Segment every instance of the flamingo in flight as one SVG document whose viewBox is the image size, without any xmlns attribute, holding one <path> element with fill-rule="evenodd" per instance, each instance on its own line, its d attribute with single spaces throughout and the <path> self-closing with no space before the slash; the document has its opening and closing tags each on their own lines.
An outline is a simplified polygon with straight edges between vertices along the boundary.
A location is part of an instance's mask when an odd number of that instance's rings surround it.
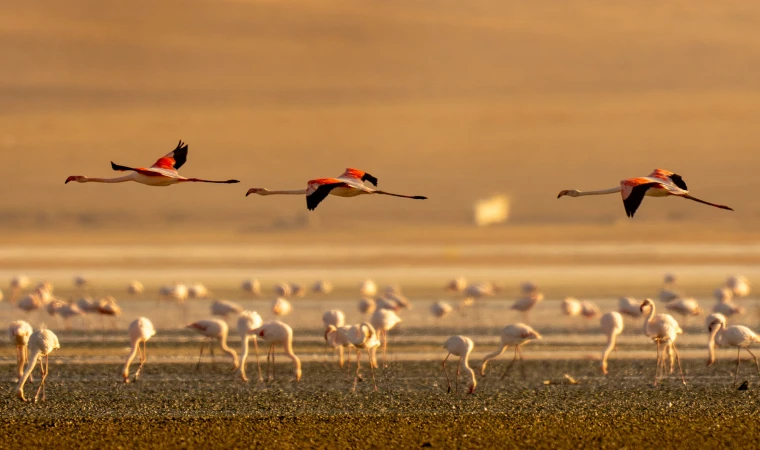
<svg viewBox="0 0 760 450">
<path fill-rule="evenodd" d="M 372 185 L 377 186 L 377 178 L 367 173 L 357 169 L 348 168 L 343 174 L 336 178 L 321 178 L 308 181 L 306 189 L 298 190 L 287 190 L 273 191 L 263 188 L 250 188 L 245 195 L 256 194 L 264 196 L 269 195 L 306 195 L 308 210 L 313 210 L 329 195 L 334 195 L 344 197 L 352 197 L 365 194 L 379 194 L 412 199 L 428 199 L 424 196 L 411 196 L 392 193 L 371 188 L 363 183 L 368 180 Z"/>
<path fill-rule="evenodd" d="M 669 171 L 661 169 L 656 169 L 646 177 L 639 177 L 622 180 L 619 186 L 603 190 L 591 191 L 563 190 L 559 193 L 557 198 L 565 196 L 577 197 L 582 196 L 611 194 L 621 192 L 627 216 L 632 218 L 643 200 L 644 196 L 658 197 L 677 196 L 715 207 L 733 211 L 731 207 L 711 203 L 697 198 L 690 195 L 686 184 L 681 176 Z"/>
<path fill-rule="evenodd" d="M 112 169 L 115 171 L 131 171 L 132 173 L 121 177 L 113 178 L 92 178 L 84 176 L 70 176 L 66 179 L 65 184 L 74 181 L 81 183 L 93 182 L 106 183 L 118 183 L 132 181 L 151 186 L 168 186 L 179 183 L 188 182 L 220 183 L 224 184 L 239 183 L 239 180 L 234 180 L 218 181 L 193 178 L 187 178 L 179 175 L 178 171 L 187 160 L 188 146 L 180 140 L 176 148 L 171 152 L 160 158 L 149 168 L 135 168 L 119 165 L 111 162 Z"/>
</svg>

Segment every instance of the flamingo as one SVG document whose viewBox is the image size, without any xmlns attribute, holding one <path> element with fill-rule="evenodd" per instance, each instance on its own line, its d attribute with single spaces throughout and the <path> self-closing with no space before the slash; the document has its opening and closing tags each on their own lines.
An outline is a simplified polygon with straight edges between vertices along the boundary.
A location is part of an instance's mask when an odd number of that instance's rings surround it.
<svg viewBox="0 0 760 450">
<path fill-rule="evenodd" d="M 199 321 L 186 325 L 186 328 L 190 328 L 207 338 L 202 344 L 198 362 L 196 366 L 196 372 L 199 369 L 204 347 L 208 341 L 211 354 L 213 359 L 213 344 L 211 341 L 215 339 L 219 341 L 221 349 L 231 357 L 233 362 L 233 371 L 238 369 L 239 366 L 238 357 L 235 351 L 227 346 L 228 328 L 227 323 L 219 319 L 208 319 Z"/>
<path fill-rule="evenodd" d="M 449 281 L 445 286 L 445 290 L 449 292 L 453 292 L 457 293 L 465 290 L 468 284 L 466 278 L 462 277 L 458 277 Z"/>
<path fill-rule="evenodd" d="M 71 330 L 70 321 L 71 318 L 84 316 L 85 313 L 74 303 L 67 303 L 61 302 L 55 310 L 55 314 L 56 313 L 63 318 L 66 330 Z M 50 304 L 54 304 L 52 301 Z"/>
<path fill-rule="evenodd" d="M 330 294 L 333 290 L 333 284 L 328 281 L 323 280 L 316 281 L 311 290 L 316 294 Z"/>
<path fill-rule="evenodd" d="M 676 285 L 675 284 L 677 280 L 677 276 L 675 274 L 671 273 L 666 273 L 663 277 L 664 285 L 668 286 Z"/>
<path fill-rule="evenodd" d="M 17 297 L 21 290 L 26 289 L 30 285 L 30 281 L 28 277 L 24 275 L 17 275 L 12 278 L 10 282 L 10 303 L 15 306 L 15 301 Z"/>
<path fill-rule="evenodd" d="M 451 392 L 451 386 L 450 379 L 446 370 L 446 362 L 449 356 L 453 354 L 460 357 L 460 359 L 456 374 L 455 383 L 455 391 L 458 391 L 458 380 L 460 371 L 464 371 L 469 376 L 470 380 L 468 394 L 473 394 L 477 384 L 474 371 L 469 366 L 469 357 L 474 347 L 474 343 L 470 338 L 463 336 L 450 336 L 445 342 L 443 346 L 448 353 L 442 364 L 442 368 L 447 380 L 448 387 L 447 392 Z"/>
<path fill-rule="evenodd" d="M 532 340 L 542 339 L 541 335 L 531 327 L 522 323 L 517 323 L 505 326 L 500 333 L 501 345 L 497 350 L 485 356 L 480 369 L 481 376 L 485 375 L 486 366 L 489 360 L 499 356 L 507 349 L 509 345 L 513 345 L 515 349 L 514 357 L 512 361 L 507 367 L 501 379 L 503 379 L 518 357 L 523 361 L 523 356 L 520 347 Z"/>
<path fill-rule="evenodd" d="M 24 367 L 28 361 L 28 344 L 33 331 L 33 330 L 30 324 L 22 320 L 18 320 L 10 323 L 8 330 L 11 340 L 16 344 L 17 362 L 17 371 L 19 380 L 22 376 L 24 371 Z"/>
<path fill-rule="evenodd" d="M 439 319 L 444 317 L 450 313 L 453 309 L 447 302 L 439 301 L 432 304 L 430 310 L 434 317 Z"/>
<path fill-rule="evenodd" d="M 210 307 L 212 315 L 217 316 L 221 316 L 226 321 L 230 314 L 238 314 L 242 313 L 244 309 L 237 304 L 228 300 L 216 300 L 212 302 Z"/>
<path fill-rule="evenodd" d="M 360 313 L 365 316 L 372 314 L 376 309 L 376 303 L 374 299 L 368 298 L 363 298 L 359 300 L 358 308 Z"/>
<path fill-rule="evenodd" d="M 352 197 L 365 194 L 379 194 L 412 199 L 427 199 L 427 197 L 421 196 L 411 196 L 392 193 L 371 188 L 365 185 L 363 181 L 369 181 L 372 185 L 377 186 L 378 179 L 367 173 L 357 169 L 348 168 L 342 175 L 336 178 L 321 178 L 308 181 L 306 189 L 298 190 L 271 191 L 264 188 L 252 188 L 247 191 L 246 196 L 253 194 L 265 196 L 270 195 L 306 195 L 307 205 L 307 210 L 314 210 L 329 194 L 344 197 Z"/>
<path fill-rule="evenodd" d="M 260 282 L 256 279 L 252 279 L 250 280 L 244 280 L 241 286 L 242 290 L 247 293 L 253 296 L 257 296 L 261 295 L 261 286 Z"/>
<path fill-rule="evenodd" d="M 735 315 L 739 315 L 744 314 L 745 310 L 743 307 L 737 305 L 732 302 L 733 294 L 730 288 L 725 287 L 716 289 L 714 295 L 717 301 L 713 308 L 713 312 L 717 313 L 729 318 Z"/>
<path fill-rule="evenodd" d="M 617 312 L 607 312 L 601 316 L 600 321 L 601 329 L 607 338 L 607 345 L 602 353 L 601 366 L 602 372 L 605 376 L 608 372 L 607 367 L 607 360 L 611 351 L 616 348 L 616 342 L 617 336 L 621 334 L 624 327 L 622 315 Z"/>
<path fill-rule="evenodd" d="M 476 308 L 476 315 L 479 315 L 478 305 L 481 302 L 477 301 L 484 297 L 491 297 L 501 290 L 495 283 L 487 282 L 484 283 L 477 283 L 468 285 L 464 290 L 465 298 L 460 303 L 459 308 L 460 310 L 467 306 L 473 305 L 474 304 Z"/>
<path fill-rule="evenodd" d="M 527 296 L 540 291 L 539 286 L 535 283 L 531 281 L 525 281 L 520 284 L 520 289 L 522 293 L 522 294 Z"/>
<path fill-rule="evenodd" d="M 291 282 L 290 285 L 289 283 L 291 293 L 290 295 L 294 297 L 302 297 L 304 296 L 306 292 L 306 288 L 301 285 L 300 284 Z"/>
<path fill-rule="evenodd" d="M 155 328 L 150 320 L 144 317 L 141 317 L 131 322 L 128 328 L 128 332 L 131 345 L 131 349 L 122 371 L 122 375 L 124 383 L 129 383 L 129 367 L 138 352 L 140 353 L 140 364 L 134 375 L 133 381 L 137 381 L 143 367 L 147 359 L 147 351 L 146 344 L 149 339 L 156 334 Z M 142 348 L 139 347 L 142 343 Z"/>
<path fill-rule="evenodd" d="M 250 333 L 266 340 L 270 347 L 267 357 L 267 379 L 269 379 L 270 355 L 272 360 L 271 367 L 272 378 L 274 381 L 275 375 L 275 350 L 275 345 L 281 344 L 285 353 L 295 364 L 295 375 L 296 381 L 300 381 L 302 373 L 300 360 L 295 354 L 292 347 L 293 337 L 293 332 L 291 326 L 279 321 L 268 321 Z"/>
<path fill-rule="evenodd" d="M 33 293 L 31 293 L 22 298 L 18 301 L 16 306 L 27 314 L 27 316 L 32 312 L 41 309 L 47 302 L 43 301 L 43 296 L 39 288 Z"/>
<path fill-rule="evenodd" d="M 535 292 L 517 300 L 510 308 L 514 310 L 521 311 L 523 314 L 525 322 L 528 322 L 528 312 L 545 298 L 541 292 Z"/>
<path fill-rule="evenodd" d="M 45 392 L 44 387 L 49 368 L 48 359 L 50 353 L 54 350 L 60 348 L 58 337 L 50 330 L 46 329 L 40 329 L 31 334 L 28 345 L 31 349 L 31 357 L 29 361 L 29 365 L 19 381 L 17 388 L 17 395 L 22 401 L 26 401 L 23 390 L 25 383 L 29 378 L 38 360 L 44 355 L 46 361 L 40 363 L 42 377 L 40 385 L 34 398 L 35 402 L 37 401 L 41 390 L 42 392 L 42 400 L 45 401 Z"/>
<path fill-rule="evenodd" d="M 275 294 L 276 295 L 280 297 L 288 297 L 292 295 L 292 291 L 291 286 L 289 283 L 278 283 L 274 285 L 273 290 Z"/>
<path fill-rule="evenodd" d="M 643 314 L 645 308 L 649 307 L 649 313 L 644 322 L 643 329 L 644 334 L 655 342 L 657 346 L 657 369 L 655 374 L 654 385 L 657 386 L 658 373 L 664 370 L 665 356 L 660 354 L 660 346 L 665 344 L 665 352 L 671 356 L 671 373 L 672 371 L 672 358 L 671 351 L 675 354 L 683 384 L 686 384 L 681 365 L 679 356 L 675 346 L 675 341 L 678 335 L 683 333 L 683 332 L 676 320 L 671 316 L 667 314 L 663 314 L 655 315 L 655 307 L 654 302 L 650 299 L 645 299 L 641 304 L 640 308 Z"/>
<path fill-rule="evenodd" d="M 339 350 L 339 367 L 342 368 L 344 364 L 343 353 L 343 348 L 351 346 L 347 333 L 351 327 L 346 325 L 336 326 L 332 324 L 328 324 L 324 336 L 326 345 Z"/>
<path fill-rule="evenodd" d="M 592 319 L 600 315 L 600 310 L 596 304 L 590 301 L 581 301 L 581 315 L 588 319 Z"/>
<path fill-rule="evenodd" d="M 74 286 L 80 289 L 86 289 L 89 285 L 89 280 L 86 278 L 82 276 L 78 276 L 74 277 Z"/>
<path fill-rule="evenodd" d="M 117 305 L 114 297 L 108 296 L 101 299 L 97 304 L 97 312 L 102 316 L 109 316 L 113 318 L 113 323 L 114 329 L 116 326 L 116 317 L 121 316 L 121 308 Z"/>
<path fill-rule="evenodd" d="M 640 302 L 638 302 L 634 299 L 630 297 L 621 297 L 618 302 L 618 312 L 624 315 L 629 316 L 633 318 L 637 318 L 641 317 L 642 313 L 640 306 Z"/>
<path fill-rule="evenodd" d="M 387 333 L 401 321 L 401 319 L 393 310 L 387 309 L 378 309 L 371 315 L 370 322 L 374 329 L 378 332 L 383 348 L 383 363 L 384 367 L 387 367 L 387 361 L 386 357 L 387 351 L 387 342 L 388 340 Z"/>
<path fill-rule="evenodd" d="M 204 299 L 209 297 L 210 293 L 208 289 L 204 285 L 200 283 L 194 283 L 188 287 L 188 294 L 189 298 L 196 299 Z"/>
<path fill-rule="evenodd" d="M 665 305 L 665 308 L 684 317 L 684 322 L 687 323 L 688 316 L 699 316 L 704 312 L 695 299 L 691 298 L 680 298 L 670 302 Z"/>
<path fill-rule="evenodd" d="M 741 349 L 745 349 L 752 356 L 757 368 L 758 374 L 760 377 L 760 365 L 757 358 L 749 349 L 752 344 L 760 342 L 760 337 L 747 327 L 738 325 L 726 327 L 726 319 L 723 315 L 717 314 L 711 315 L 712 320 L 708 327 L 710 334 L 708 345 L 709 355 L 707 365 L 709 366 L 715 363 L 715 345 L 737 347 L 737 359 L 736 370 L 733 385 L 735 386 L 738 375 L 740 360 L 740 353 Z"/>
<path fill-rule="evenodd" d="M 394 309 L 398 310 L 404 308 L 411 309 L 411 303 L 408 298 L 399 292 L 385 292 L 383 299 L 387 302 L 391 302 L 389 303 L 395 306 L 390 309 Z"/>
<path fill-rule="evenodd" d="M 561 306 L 564 314 L 570 317 L 575 317 L 581 314 L 581 308 L 582 310 L 581 304 L 578 300 L 572 297 L 566 297 L 563 301 Z"/>
<path fill-rule="evenodd" d="M 688 193 L 687 186 L 681 176 L 669 171 L 661 169 L 656 169 L 646 177 L 629 178 L 621 181 L 619 186 L 609 189 L 593 191 L 563 190 L 558 194 L 557 199 L 566 196 L 575 197 L 591 195 L 599 195 L 621 193 L 626 213 L 632 219 L 645 196 L 659 197 L 672 196 L 677 196 L 722 209 L 733 211 L 731 207 L 711 203 L 692 196 Z"/>
<path fill-rule="evenodd" d="M 374 297 L 377 293 L 377 287 L 376 283 L 372 280 L 368 279 L 363 281 L 359 286 L 360 295 L 364 297 Z"/>
<path fill-rule="evenodd" d="M 725 286 L 731 290 L 735 298 L 741 298 L 745 297 L 749 295 L 751 290 L 750 285 L 748 281 L 745 277 L 738 275 L 729 277 L 726 281 Z"/>
<path fill-rule="evenodd" d="M 291 312 L 292 308 L 291 304 L 283 298 L 276 298 L 272 303 L 272 311 L 276 316 L 281 317 L 287 315 Z"/>
<path fill-rule="evenodd" d="M 322 316 L 322 322 L 326 329 L 332 326 L 337 329 L 345 325 L 345 317 L 344 313 L 340 310 L 335 309 L 324 312 Z M 339 365 L 342 369 L 344 360 L 343 356 L 343 346 L 337 346 L 339 357 Z M 326 330 L 325 338 L 327 339 L 327 332 Z M 334 344 L 332 348 L 337 348 Z"/>
<path fill-rule="evenodd" d="M 361 379 L 360 374 L 360 357 L 362 349 L 366 350 L 370 363 L 370 368 L 375 392 L 377 387 L 374 375 L 374 369 L 377 365 L 375 358 L 375 353 L 380 344 L 375 328 L 370 323 L 363 323 L 361 324 L 348 327 L 345 331 L 346 340 L 356 349 L 357 359 L 357 370 L 352 390 L 355 390 L 357 382 Z"/>
<path fill-rule="evenodd" d="M 156 161 L 150 168 L 135 168 L 119 165 L 111 162 L 111 166 L 114 171 L 128 171 L 132 172 L 122 177 L 112 178 L 92 178 L 84 176 L 70 176 L 66 179 L 65 184 L 74 181 L 80 183 L 96 182 L 101 183 L 119 183 L 132 181 L 149 186 L 169 186 L 175 184 L 187 182 L 219 183 L 224 184 L 239 183 L 239 180 L 234 180 L 218 181 L 193 178 L 187 178 L 179 175 L 178 171 L 187 160 L 188 146 L 180 140 L 176 148 L 172 151 Z"/>
<path fill-rule="evenodd" d="M 144 291 L 144 287 L 142 283 L 138 281 L 134 280 L 127 286 L 127 293 L 131 295 L 138 295 L 143 293 Z"/>
<path fill-rule="evenodd" d="M 246 369 L 246 364 L 249 348 L 249 339 L 253 339 L 255 351 L 257 368 L 258 369 L 259 381 L 263 381 L 259 360 L 258 341 L 256 335 L 251 335 L 251 333 L 262 325 L 263 321 L 258 313 L 250 311 L 243 311 L 238 318 L 237 326 L 239 334 L 241 338 L 241 349 L 240 372 L 241 379 L 247 382 Z"/>
</svg>

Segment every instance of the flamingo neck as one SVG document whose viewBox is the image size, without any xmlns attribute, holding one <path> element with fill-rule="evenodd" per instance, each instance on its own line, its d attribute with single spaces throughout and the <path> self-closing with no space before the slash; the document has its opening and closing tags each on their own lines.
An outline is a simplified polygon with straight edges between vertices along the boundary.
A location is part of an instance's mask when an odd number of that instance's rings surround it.
<svg viewBox="0 0 760 450">
<path fill-rule="evenodd" d="M 470 385 L 470 393 L 473 393 L 477 384 L 475 373 L 469 366 L 469 358 L 470 354 L 468 351 L 460 360 L 461 370 L 467 374 L 470 380 L 469 387 Z"/>
<path fill-rule="evenodd" d="M 104 183 L 119 183 L 131 181 L 133 180 L 133 175 L 129 174 L 121 177 L 113 178 L 96 178 L 84 177 L 76 182 L 83 183 L 91 182 Z"/>
<path fill-rule="evenodd" d="M 248 355 L 249 351 L 249 335 L 246 333 L 241 336 L 241 357 L 240 355 L 241 366 L 244 365 Z"/>
<path fill-rule="evenodd" d="M 302 373 L 301 367 L 301 363 L 298 357 L 294 353 L 292 347 L 292 336 L 284 343 L 283 347 L 285 355 L 293 361 L 295 365 L 295 369 L 296 381 L 300 380 Z"/>
<path fill-rule="evenodd" d="M 273 191 L 267 190 L 259 192 L 258 191 L 258 195 L 306 195 L 308 190 L 304 189 L 302 190 L 279 190 Z"/>
<path fill-rule="evenodd" d="M 222 335 L 219 340 L 221 349 L 233 359 L 233 363 L 236 370 L 239 366 L 238 356 L 235 351 L 228 347 L 226 340 L 227 335 Z"/>
<path fill-rule="evenodd" d="M 650 311 L 646 318 L 644 322 L 643 331 L 643 332 L 646 336 L 650 336 L 649 329 L 649 325 L 655 314 L 655 308 L 656 310 L 654 303 L 651 303 Z"/>
<path fill-rule="evenodd" d="M 129 367 L 136 355 L 138 351 L 139 343 L 139 339 L 132 342 L 131 350 L 128 356 L 124 367 L 122 373 L 125 380 L 129 377 Z"/>
<path fill-rule="evenodd" d="M 723 329 L 722 324 L 719 324 L 711 333 L 709 337 L 708 344 L 708 351 L 709 355 L 708 360 L 708 365 L 714 364 L 715 360 L 715 347 L 718 340 L 722 341 L 723 333 Z"/>
<path fill-rule="evenodd" d="M 603 195 L 617 193 L 621 192 L 622 188 L 621 185 L 613 188 L 600 190 L 588 191 L 578 191 L 574 196 L 584 196 L 599 195 Z"/>
</svg>

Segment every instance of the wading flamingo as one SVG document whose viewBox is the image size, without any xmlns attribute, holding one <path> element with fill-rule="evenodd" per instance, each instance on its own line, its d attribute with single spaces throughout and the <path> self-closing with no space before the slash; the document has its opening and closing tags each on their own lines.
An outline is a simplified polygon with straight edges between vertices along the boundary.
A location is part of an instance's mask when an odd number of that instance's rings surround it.
<svg viewBox="0 0 760 450">
<path fill-rule="evenodd" d="M 401 322 L 401 318 L 392 310 L 388 309 L 378 309 L 371 315 L 370 322 L 374 329 L 378 332 L 383 348 L 383 366 L 387 368 L 387 344 L 388 338 L 387 333 L 396 325 Z"/>
<path fill-rule="evenodd" d="M 434 317 L 438 319 L 442 318 L 449 314 L 453 309 L 447 302 L 442 301 L 438 301 L 431 305 L 430 310 Z"/>
<path fill-rule="evenodd" d="M 122 311 L 120 307 L 116 303 L 115 297 L 108 296 L 103 298 L 98 302 L 97 307 L 97 312 L 103 317 L 108 316 L 113 318 L 113 327 L 116 328 L 116 317 L 120 316 Z"/>
<path fill-rule="evenodd" d="M 450 379 L 446 370 L 446 361 L 451 354 L 461 357 L 457 368 L 455 382 L 455 392 L 458 392 L 458 380 L 460 371 L 466 372 L 470 380 L 468 387 L 468 394 L 473 394 L 477 384 L 474 371 L 469 366 L 469 357 L 474 347 L 474 343 L 470 338 L 462 336 L 451 336 L 445 342 L 443 346 L 448 352 L 447 356 L 442 363 L 442 368 L 447 380 L 447 392 L 451 392 L 451 386 Z"/>
<path fill-rule="evenodd" d="M 670 302 L 665 305 L 666 309 L 682 316 L 686 325 L 688 322 L 688 317 L 701 315 L 704 312 L 695 299 L 691 298 L 680 298 Z"/>
<path fill-rule="evenodd" d="M 22 290 L 27 288 L 30 284 L 30 281 L 28 277 L 24 275 L 17 275 L 12 278 L 10 282 L 10 296 L 9 300 L 12 305 L 14 305 L 17 297 Z"/>
<path fill-rule="evenodd" d="M 622 333 L 624 327 L 623 323 L 623 319 L 620 313 L 616 312 L 607 312 L 601 316 L 600 321 L 601 329 L 607 339 L 607 345 L 602 353 L 601 366 L 602 373 L 606 375 L 608 373 L 607 368 L 607 362 L 609 355 L 613 349 L 616 349 L 616 340 L 618 335 Z"/>
<path fill-rule="evenodd" d="M 292 311 L 292 307 L 290 302 L 289 302 L 283 298 L 276 298 L 272 303 L 272 313 L 276 315 L 277 317 L 281 317 L 287 315 Z"/>
<path fill-rule="evenodd" d="M 127 287 L 127 293 L 131 295 L 135 295 L 142 294 L 144 291 L 144 287 L 142 283 L 138 281 L 134 280 Z"/>
<path fill-rule="evenodd" d="M 735 315 L 739 315 L 744 314 L 745 310 L 744 308 L 735 304 L 732 300 L 733 294 L 730 288 L 724 287 L 716 289 L 714 295 L 717 301 L 713 308 L 713 312 L 729 318 Z"/>
<path fill-rule="evenodd" d="M 70 176 L 66 179 L 65 184 L 74 181 L 80 183 L 96 182 L 101 183 L 119 183 L 132 181 L 151 186 L 169 186 L 175 184 L 187 182 L 220 183 L 224 184 L 239 183 L 238 180 L 217 181 L 194 178 L 187 178 L 179 175 L 178 171 L 187 160 L 188 146 L 180 140 L 177 146 L 174 150 L 158 160 L 149 168 L 135 168 L 119 165 L 111 162 L 111 166 L 114 171 L 131 171 L 132 173 L 121 177 L 113 178 L 92 178 L 84 176 Z"/>
<path fill-rule="evenodd" d="M 241 313 L 245 310 L 241 306 L 235 303 L 228 300 L 216 300 L 212 302 L 210 307 L 212 315 L 217 316 L 223 317 L 225 321 L 227 320 L 229 315 L 234 314 L 236 315 Z"/>
<path fill-rule="evenodd" d="M 621 193 L 627 216 L 632 218 L 640 205 L 645 196 L 659 197 L 672 196 L 677 196 L 715 207 L 733 211 L 730 207 L 712 203 L 693 197 L 688 193 L 687 186 L 681 176 L 669 171 L 661 169 L 655 169 L 649 176 L 625 179 L 620 182 L 620 186 L 604 190 L 590 191 L 564 190 L 559 193 L 557 198 L 565 196 L 575 197 L 591 195 L 599 195 Z"/>
<path fill-rule="evenodd" d="M 322 321 L 325 328 L 327 329 L 331 326 L 337 329 L 345 325 L 345 317 L 344 313 L 340 310 L 335 309 L 333 310 L 329 310 L 324 313 L 322 317 Z M 344 361 L 343 348 L 343 345 L 335 346 L 334 344 L 333 348 L 337 348 L 339 356 L 339 365 L 342 369 Z M 326 340 L 327 338 L 327 334 L 325 334 Z"/>
<path fill-rule="evenodd" d="M 541 335 L 529 326 L 521 323 L 518 323 L 505 326 L 500 332 L 501 344 L 499 349 L 485 356 L 480 369 L 481 376 L 485 375 L 486 366 L 489 360 L 499 356 L 511 345 L 515 346 L 515 353 L 512 361 L 505 370 L 501 378 L 503 379 L 518 357 L 522 362 L 523 356 L 520 347 L 532 340 L 542 339 Z M 523 368 L 523 377 L 524 375 L 524 366 Z"/>
<path fill-rule="evenodd" d="M 189 298 L 194 299 L 204 299 L 209 297 L 211 293 L 203 284 L 199 283 L 193 283 L 188 288 L 188 294 Z"/>
<path fill-rule="evenodd" d="M 246 362 L 249 350 L 249 339 L 253 339 L 255 351 L 257 368 L 260 382 L 263 381 L 259 360 L 258 341 L 256 335 L 250 334 L 262 325 L 263 321 L 258 312 L 247 311 L 243 311 L 238 318 L 237 326 L 238 332 L 241 338 L 241 349 L 240 374 L 242 381 L 248 381 L 246 374 Z"/>
<path fill-rule="evenodd" d="M 374 297 L 377 293 L 377 286 L 375 282 L 371 279 L 367 279 L 360 283 L 359 288 L 360 295 L 364 297 Z"/>
<path fill-rule="evenodd" d="M 257 296 L 261 295 L 261 286 L 260 282 L 256 279 L 249 279 L 251 280 L 246 280 L 242 282 L 241 289 L 245 292 L 253 296 Z"/>
<path fill-rule="evenodd" d="M 570 317 L 575 317 L 581 314 L 582 307 L 581 306 L 581 302 L 576 299 L 572 297 L 567 297 L 563 300 L 562 305 L 562 310 L 564 314 Z"/>
<path fill-rule="evenodd" d="M 351 344 L 348 338 L 348 333 L 351 327 L 343 325 L 341 326 L 336 326 L 331 324 L 326 327 L 326 330 L 324 336 L 326 345 L 332 348 L 337 348 L 339 351 L 339 366 L 341 369 L 344 365 L 343 352 L 343 348 L 351 346 Z"/>
<path fill-rule="evenodd" d="M 377 186 L 377 179 L 371 175 L 362 171 L 356 169 L 348 168 L 342 175 L 336 178 L 321 178 L 308 181 L 306 189 L 298 190 L 289 190 L 273 191 L 263 188 L 252 188 L 248 190 L 246 196 L 253 194 L 265 196 L 270 195 L 306 195 L 307 205 L 307 210 L 314 210 L 328 195 L 332 195 L 344 197 L 352 197 L 365 194 L 379 194 L 412 199 L 427 199 L 427 197 L 421 196 L 411 196 L 392 193 L 371 188 L 363 183 L 368 180 L 372 185 Z"/>
<path fill-rule="evenodd" d="M 196 368 L 196 372 L 199 369 L 204 347 L 208 341 L 213 364 L 213 344 L 212 340 L 218 340 L 220 344 L 221 349 L 231 357 L 233 361 L 233 371 L 239 368 L 238 356 L 235 351 L 227 346 L 227 339 L 229 330 L 226 322 L 219 319 L 209 319 L 195 322 L 187 325 L 186 328 L 190 328 L 207 338 L 203 342 L 200 351 L 199 359 Z"/>
<path fill-rule="evenodd" d="M 30 324 L 22 320 L 18 320 L 10 323 L 8 330 L 11 340 L 15 343 L 17 356 L 17 369 L 18 379 L 21 379 L 24 371 L 24 368 L 28 362 L 28 344 L 33 331 L 33 330 Z"/>
<path fill-rule="evenodd" d="M 467 279 L 463 277 L 459 277 L 449 281 L 445 286 L 445 290 L 449 292 L 456 292 L 454 293 L 462 292 L 468 285 Z"/>
<path fill-rule="evenodd" d="M 671 316 L 667 314 L 663 314 L 655 315 L 655 307 L 654 302 L 650 299 L 645 299 L 640 306 L 642 314 L 646 308 L 649 308 L 649 313 L 644 322 L 643 329 L 644 334 L 652 339 L 657 344 L 657 369 L 655 375 L 654 384 L 656 387 L 658 378 L 664 370 L 666 353 L 670 358 L 670 371 L 672 374 L 673 368 L 672 359 L 674 355 L 678 363 L 679 371 L 683 384 L 686 384 L 681 365 L 679 356 L 675 346 L 675 341 L 678 335 L 683 333 L 677 321 Z M 665 348 L 661 355 L 660 348 L 663 344 Z"/>
<path fill-rule="evenodd" d="M 641 317 L 642 313 L 640 307 L 640 303 L 633 298 L 629 297 L 621 297 L 618 302 L 618 312 L 624 315 L 629 316 L 633 318 L 637 318 Z"/>
<path fill-rule="evenodd" d="M 29 365 L 19 381 L 17 388 L 17 395 L 21 400 L 26 401 L 23 390 L 25 383 L 29 378 L 39 358 L 40 360 L 40 366 L 42 376 L 39 388 L 34 398 L 35 402 L 37 401 L 41 390 L 43 402 L 45 399 L 45 380 L 48 374 L 49 365 L 48 362 L 48 356 L 54 350 L 60 348 L 60 345 L 57 336 L 51 331 L 47 329 L 41 329 L 32 333 L 28 344 L 31 350 L 31 357 L 29 361 Z M 46 357 L 44 363 L 41 360 L 42 356 Z"/>
<path fill-rule="evenodd" d="M 377 307 L 375 299 L 365 297 L 359 300 L 358 307 L 360 313 L 365 317 L 369 315 L 373 314 Z"/>
<path fill-rule="evenodd" d="M 751 290 L 750 285 L 748 281 L 745 277 L 740 275 L 735 275 L 737 276 L 732 276 L 727 279 L 725 285 L 727 287 L 731 290 L 735 298 L 742 298 L 748 296 Z"/>
<path fill-rule="evenodd" d="M 313 293 L 318 294 L 328 294 L 332 292 L 334 288 L 331 282 L 324 280 L 317 280 L 312 287 Z"/>
<path fill-rule="evenodd" d="M 122 371 L 122 375 L 124 383 L 129 383 L 129 368 L 131 364 L 138 352 L 140 357 L 140 364 L 133 377 L 133 381 L 137 381 L 144 365 L 147 359 L 147 352 L 146 343 L 156 332 L 152 323 L 148 318 L 140 317 L 130 323 L 128 330 L 131 346 L 131 350 L 127 358 Z M 142 343 L 142 349 L 140 346 Z"/>
<path fill-rule="evenodd" d="M 533 308 L 545 298 L 542 293 L 538 291 L 518 299 L 513 304 L 510 308 L 511 309 L 519 311 L 523 313 L 523 319 L 527 322 L 529 322 L 529 311 Z"/>
<path fill-rule="evenodd" d="M 719 314 L 714 314 L 709 317 L 713 319 L 707 328 L 710 333 L 708 345 L 709 355 L 707 365 L 710 366 L 715 363 L 715 345 L 737 347 L 737 359 L 736 368 L 733 385 L 735 386 L 737 380 L 740 362 L 740 353 L 741 349 L 745 349 L 752 357 L 755 362 L 759 377 L 760 375 L 760 367 L 756 356 L 749 350 L 749 346 L 755 343 L 760 343 L 760 337 L 747 327 L 738 325 L 726 327 L 726 318 Z"/>
<path fill-rule="evenodd" d="M 292 345 L 293 339 L 293 332 L 291 326 L 279 321 L 268 321 L 250 333 L 265 340 L 270 346 L 267 358 L 267 380 L 269 380 L 270 370 L 270 355 L 271 357 L 271 367 L 272 381 L 275 377 L 275 346 L 281 343 L 284 353 L 295 363 L 295 375 L 296 381 L 300 381 L 302 373 L 301 368 L 301 363 L 298 357 L 294 354 Z"/>
<path fill-rule="evenodd" d="M 373 326 L 367 322 L 361 324 L 348 327 L 345 331 L 346 339 L 356 350 L 357 360 L 357 370 L 352 390 L 356 389 L 357 382 L 361 379 L 360 370 L 360 357 L 362 349 L 366 350 L 370 363 L 370 367 L 374 390 L 377 390 L 377 387 L 374 375 L 374 369 L 377 365 L 375 355 L 376 349 L 381 345 L 377 338 L 377 334 Z"/>
</svg>

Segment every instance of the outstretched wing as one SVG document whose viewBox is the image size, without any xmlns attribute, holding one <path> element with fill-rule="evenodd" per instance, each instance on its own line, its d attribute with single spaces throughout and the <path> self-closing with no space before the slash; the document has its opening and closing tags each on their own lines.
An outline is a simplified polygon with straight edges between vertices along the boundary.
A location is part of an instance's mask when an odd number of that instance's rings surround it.
<svg viewBox="0 0 760 450">
<path fill-rule="evenodd" d="M 346 171 L 339 177 L 346 178 L 356 179 L 363 182 L 368 180 L 372 185 L 377 186 L 377 182 L 378 182 L 377 178 L 363 171 L 357 169 L 351 168 L 347 168 Z"/>
<path fill-rule="evenodd" d="M 344 185 L 344 183 L 331 183 L 329 184 L 322 184 L 316 189 L 312 192 L 308 194 L 306 198 L 308 210 L 314 210 L 330 193 L 334 188 L 339 187 Z"/>
<path fill-rule="evenodd" d="M 188 149 L 188 145 L 184 143 L 180 140 L 176 148 L 171 152 L 156 161 L 151 167 L 167 170 L 178 170 L 186 162 Z"/>
<path fill-rule="evenodd" d="M 624 184 L 622 192 L 623 201 L 627 216 L 632 218 L 640 205 L 648 189 L 662 186 L 662 184 L 658 182 L 648 182 L 646 183 L 638 184 L 634 186 Z"/>
</svg>

